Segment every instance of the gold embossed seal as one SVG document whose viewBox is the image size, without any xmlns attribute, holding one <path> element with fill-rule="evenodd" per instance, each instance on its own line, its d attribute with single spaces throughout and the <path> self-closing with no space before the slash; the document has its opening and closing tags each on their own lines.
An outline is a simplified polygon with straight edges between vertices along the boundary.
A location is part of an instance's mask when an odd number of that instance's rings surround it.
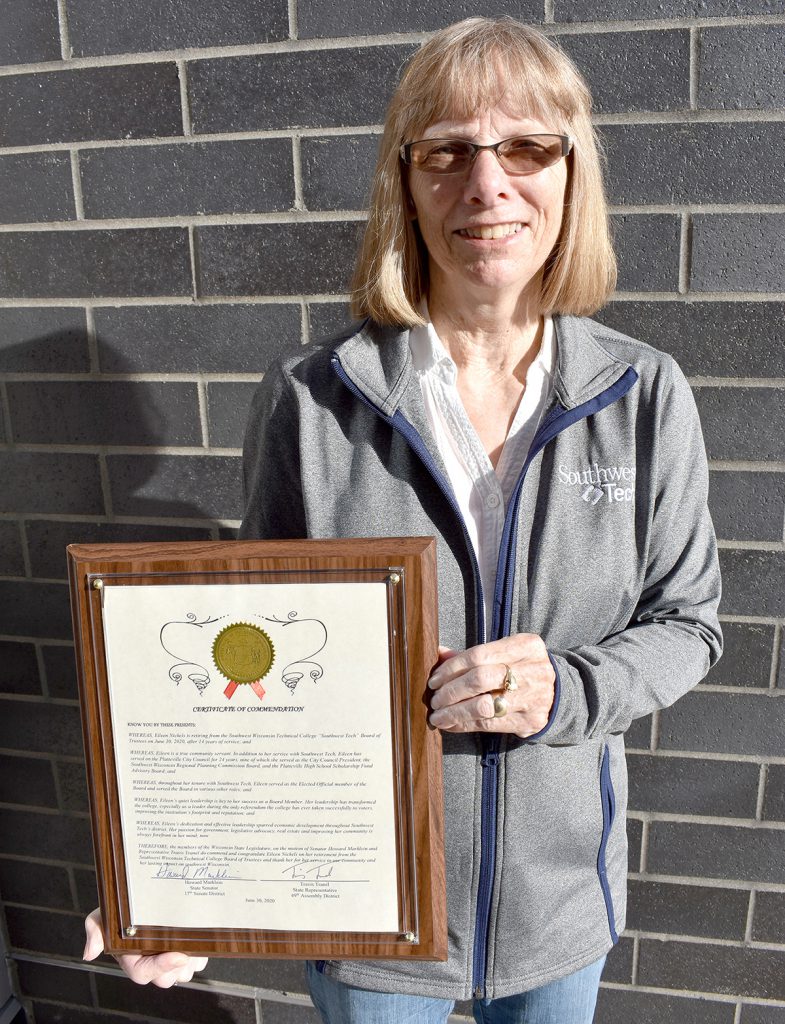
<svg viewBox="0 0 785 1024">
<path fill-rule="evenodd" d="M 221 630 L 213 644 L 213 660 L 219 672 L 233 684 L 255 684 L 269 672 L 275 657 L 274 646 L 268 634 L 260 627 L 246 623 L 234 623 Z"/>
</svg>

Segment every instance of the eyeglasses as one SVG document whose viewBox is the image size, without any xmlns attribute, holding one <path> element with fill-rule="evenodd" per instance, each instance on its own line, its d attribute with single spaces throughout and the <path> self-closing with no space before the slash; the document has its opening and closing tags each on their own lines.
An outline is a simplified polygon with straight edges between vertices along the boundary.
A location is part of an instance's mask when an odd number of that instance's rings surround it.
<svg viewBox="0 0 785 1024">
<path fill-rule="evenodd" d="M 492 150 L 504 170 L 509 174 L 518 175 L 532 174 L 555 164 L 573 149 L 573 141 L 569 135 L 547 134 L 529 134 L 508 139 L 489 145 L 478 145 L 462 139 L 429 139 L 407 143 L 400 148 L 400 155 L 403 162 L 425 173 L 438 174 L 452 174 L 466 171 L 471 165 L 479 152 L 483 150 Z"/>
</svg>

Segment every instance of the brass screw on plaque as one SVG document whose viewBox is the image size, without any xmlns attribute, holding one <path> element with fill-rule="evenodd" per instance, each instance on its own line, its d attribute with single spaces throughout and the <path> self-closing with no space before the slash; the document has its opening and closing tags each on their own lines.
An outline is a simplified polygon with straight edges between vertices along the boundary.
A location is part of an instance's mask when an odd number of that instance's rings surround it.
<svg viewBox="0 0 785 1024">
<path fill-rule="evenodd" d="M 410 943 L 414 943 L 417 941 L 417 937 L 413 932 L 409 931 L 409 932 L 404 933 L 403 938 L 406 942 Z"/>
<path fill-rule="evenodd" d="M 387 577 L 387 582 L 393 585 L 398 584 L 401 578 L 398 573 L 393 572 Z"/>
<path fill-rule="evenodd" d="M 103 579 L 97 579 L 92 582 L 93 589 L 98 590 L 103 589 Z"/>
<path fill-rule="evenodd" d="M 126 936 L 133 938 L 136 934 L 137 930 L 136 926 L 133 925 L 126 928 L 125 931 Z"/>
</svg>

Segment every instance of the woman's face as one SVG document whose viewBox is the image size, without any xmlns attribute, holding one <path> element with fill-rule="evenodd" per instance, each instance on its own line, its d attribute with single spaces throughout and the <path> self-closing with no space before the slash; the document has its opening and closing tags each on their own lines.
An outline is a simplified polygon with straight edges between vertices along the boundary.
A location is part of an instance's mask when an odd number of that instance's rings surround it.
<svg viewBox="0 0 785 1024">
<path fill-rule="evenodd" d="M 538 296 L 541 286 L 541 270 L 558 237 L 562 219 L 567 174 L 566 159 L 530 175 L 509 175 L 502 167 L 493 151 L 480 151 L 466 172 L 442 175 L 409 169 L 409 187 L 422 237 L 428 250 L 431 293 L 443 298 L 469 295 L 483 302 L 498 302 L 507 298 L 518 299 L 524 291 Z M 469 122 L 446 121 L 431 125 L 420 138 L 460 138 L 479 144 L 489 144 L 520 135 L 557 132 L 553 126 L 531 118 L 514 116 L 499 106 Z M 504 237 L 486 238 L 470 237 L 470 233 L 481 227 L 502 228 Z"/>
</svg>

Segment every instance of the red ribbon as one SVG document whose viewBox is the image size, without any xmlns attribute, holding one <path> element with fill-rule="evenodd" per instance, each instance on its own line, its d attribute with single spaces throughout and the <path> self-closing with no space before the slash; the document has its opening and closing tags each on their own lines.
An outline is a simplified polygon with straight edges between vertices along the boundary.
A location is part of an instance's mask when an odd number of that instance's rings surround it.
<svg viewBox="0 0 785 1024">
<path fill-rule="evenodd" d="M 250 685 L 260 701 L 264 698 L 266 692 L 258 680 L 250 684 Z M 237 689 L 239 684 L 234 681 L 230 681 L 224 691 L 226 698 L 231 699 Z"/>
</svg>

